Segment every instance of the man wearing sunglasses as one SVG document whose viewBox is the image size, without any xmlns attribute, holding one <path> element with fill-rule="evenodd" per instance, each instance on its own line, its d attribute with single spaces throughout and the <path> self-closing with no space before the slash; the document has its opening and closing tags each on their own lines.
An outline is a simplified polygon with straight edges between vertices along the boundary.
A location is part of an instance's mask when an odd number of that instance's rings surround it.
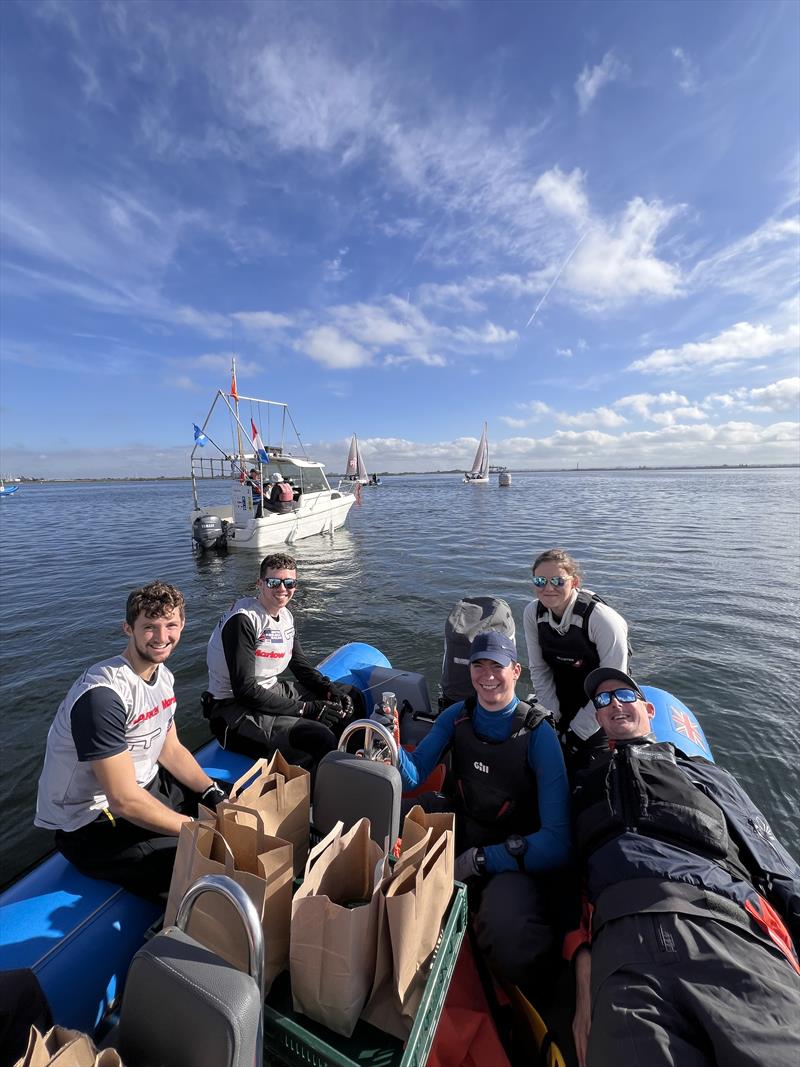
<svg viewBox="0 0 800 1067">
<path fill-rule="evenodd" d="M 295 560 L 284 553 L 274 553 L 262 559 L 257 595 L 240 598 L 222 618 L 210 638 L 207 651 L 208 691 L 202 697 L 203 712 L 222 747 L 257 758 L 280 751 L 288 760 L 314 768 L 323 755 L 336 748 L 338 736 L 353 712 L 353 689 L 333 682 L 310 664 L 303 652 L 288 605 L 295 593 L 298 580 Z M 287 669 L 293 680 L 284 676 Z"/>
<path fill-rule="evenodd" d="M 576 979 L 576 1012 L 573 1028 L 580 1067 L 602 1067 L 619 1061 L 629 1067 L 795 1067 L 800 1061 L 800 962 L 800 868 L 774 837 L 765 818 L 729 773 L 700 757 L 688 757 L 669 743 L 657 743 L 650 729 L 654 709 L 631 676 L 615 668 L 597 668 L 586 679 L 585 690 L 608 737 L 609 751 L 576 777 L 573 799 L 574 837 L 585 878 L 585 912 L 582 927 L 566 939 L 565 954 L 573 959 Z"/>
</svg>

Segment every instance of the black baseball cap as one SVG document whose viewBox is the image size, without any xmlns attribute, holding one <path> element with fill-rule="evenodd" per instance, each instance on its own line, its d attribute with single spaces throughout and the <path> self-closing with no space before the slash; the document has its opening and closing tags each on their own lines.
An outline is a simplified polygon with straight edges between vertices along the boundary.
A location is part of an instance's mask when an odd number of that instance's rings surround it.
<svg viewBox="0 0 800 1067">
<path fill-rule="evenodd" d="M 601 683 L 608 680 L 618 680 L 637 693 L 640 698 L 646 699 L 640 687 L 631 676 L 619 669 L 611 667 L 598 667 L 589 673 L 584 681 L 584 688 L 587 698 L 592 699 Z"/>
</svg>

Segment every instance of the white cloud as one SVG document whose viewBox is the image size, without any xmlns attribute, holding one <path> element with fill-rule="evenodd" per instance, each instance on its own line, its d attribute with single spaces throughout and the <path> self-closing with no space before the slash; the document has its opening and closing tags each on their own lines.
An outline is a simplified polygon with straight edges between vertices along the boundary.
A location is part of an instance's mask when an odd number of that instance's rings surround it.
<svg viewBox="0 0 800 1067">
<path fill-rule="evenodd" d="M 592 68 L 585 66 L 579 75 L 574 86 L 578 99 L 580 113 L 585 114 L 601 89 L 609 83 L 626 77 L 628 73 L 628 67 L 618 59 L 611 49 L 604 56 L 601 62 Z"/>
<path fill-rule="evenodd" d="M 727 368 L 746 362 L 762 359 L 796 350 L 800 342 L 800 327 L 795 323 L 783 329 L 774 329 L 771 325 L 740 322 L 707 341 L 691 342 L 672 349 L 665 348 L 657 349 L 645 358 L 632 362 L 628 369 L 643 372 L 668 375 L 701 369 Z"/>
<path fill-rule="evenodd" d="M 539 176 L 533 187 L 532 194 L 539 197 L 553 214 L 563 215 L 578 222 L 588 215 L 588 200 L 584 189 L 585 175 L 580 169 L 576 168 L 569 174 L 564 174 L 557 166 Z"/>
<path fill-rule="evenodd" d="M 721 248 L 697 262 L 687 279 L 693 289 L 701 288 L 742 293 L 755 296 L 771 303 L 790 298 L 797 291 L 798 267 L 800 260 L 800 220 L 794 215 L 784 218 L 770 218 L 754 231 Z"/>
<path fill-rule="evenodd" d="M 682 283 L 679 269 L 657 256 L 655 249 L 658 237 L 681 209 L 664 205 L 657 201 L 648 203 L 638 197 L 630 201 L 619 219 L 614 222 L 594 222 L 564 273 L 562 284 L 586 299 L 603 304 L 621 303 L 633 297 L 646 295 L 664 298 L 678 295 Z"/>
<path fill-rule="evenodd" d="M 718 405 L 724 408 L 738 407 L 750 411 L 776 412 L 786 410 L 792 410 L 796 412 L 800 409 L 800 377 L 788 377 L 772 383 L 766 386 L 749 388 L 743 387 L 726 394 L 715 394 L 708 397 L 705 402 L 710 406 Z"/>
<path fill-rule="evenodd" d="M 697 67 L 683 48 L 675 45 L 671 50 L 671 55 L 679 67 L 678 86 L 685 95 L 692 95 L 698 91 L 699 85 L 699 79 Z"/>
<path fill-rule="evenodd" d="M 350 269 L 344 266 L 344 258 L 349 250 L 347 247 L 340 249 L 337 255 L 331 259 L 323 262 L 323 277 L 325 281 L 333 283 L 341 281 L 351 273 Z"/>
<path fill-rule="evenodd" d="M 332 369 L 342 370 L 362 367 L 372 362 L 372 354 L 362 346 L 345 336 L 333 326 L 319 326 L 308 331 L 296 342 L 295 347 L 317 362 Z"/>
<path fill-rule="evenodd" d="M 573 350 L 568 347 L 566 348 L 556 348 L 556 354 L 561 357 L 568 358 L 573 357 Z"/>
<path fill-rule="evenodd" d="M 623 415 L 609 407 L 602 406 L 591 411 L 575 413 L 576 414 L 556 413 L 556 421 L 564 425 L 593 427 L 614 428 L 624 425 L 628 421 Z"/>
</svg>

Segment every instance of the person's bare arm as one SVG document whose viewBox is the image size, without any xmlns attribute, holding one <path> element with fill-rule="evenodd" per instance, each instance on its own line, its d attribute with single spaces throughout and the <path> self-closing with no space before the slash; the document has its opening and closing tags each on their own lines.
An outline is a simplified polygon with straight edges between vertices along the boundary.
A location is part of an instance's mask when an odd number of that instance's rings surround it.
<svg viewBox="0 0 800 1067">
<path fill-rule="evenodd" d="M 92 769 L 102 790 L 106 795 L 111 814 L 153 831 L 177 836 L 183 823 L 192 821 L 190 817 L 175 812 L 149 793 L 137 783 L 133 761 L 129 752 L 125 751 L 105 758 L 92 761 Z"/>
<path fill-rule="evenodd" d="M 178 737 L 174 722 L 169 730 L 158 759 L 159 765 L 165 768 L 180 784 L 201 795 L 210 786 L 214 784 L 212 780 L 199 764 L 192 753 L 181 743 Z"/>
</svg>

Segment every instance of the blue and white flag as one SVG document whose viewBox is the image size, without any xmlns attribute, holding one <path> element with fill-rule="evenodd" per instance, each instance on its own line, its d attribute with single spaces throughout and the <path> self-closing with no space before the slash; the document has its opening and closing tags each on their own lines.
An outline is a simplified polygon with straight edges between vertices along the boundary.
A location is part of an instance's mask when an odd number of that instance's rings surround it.
<svg viewBox="0 0 800 1067">
<path fill-rule="evenodd" d="M 193 424 L 194 433 L 194 437 L 195 443 L 201 445 L 199 446 L 204 447 L 208 439 L 205 433 L 195 424 Z"/>
<path fill-rule="evenodd" d="M 263 441 L 253 419 L 251 417 L 251 428 L 253 444 L 258 454 L 259 458 L 262 463 L 269 463 L 269 457 L 264 445 Z"/>
</svg>

